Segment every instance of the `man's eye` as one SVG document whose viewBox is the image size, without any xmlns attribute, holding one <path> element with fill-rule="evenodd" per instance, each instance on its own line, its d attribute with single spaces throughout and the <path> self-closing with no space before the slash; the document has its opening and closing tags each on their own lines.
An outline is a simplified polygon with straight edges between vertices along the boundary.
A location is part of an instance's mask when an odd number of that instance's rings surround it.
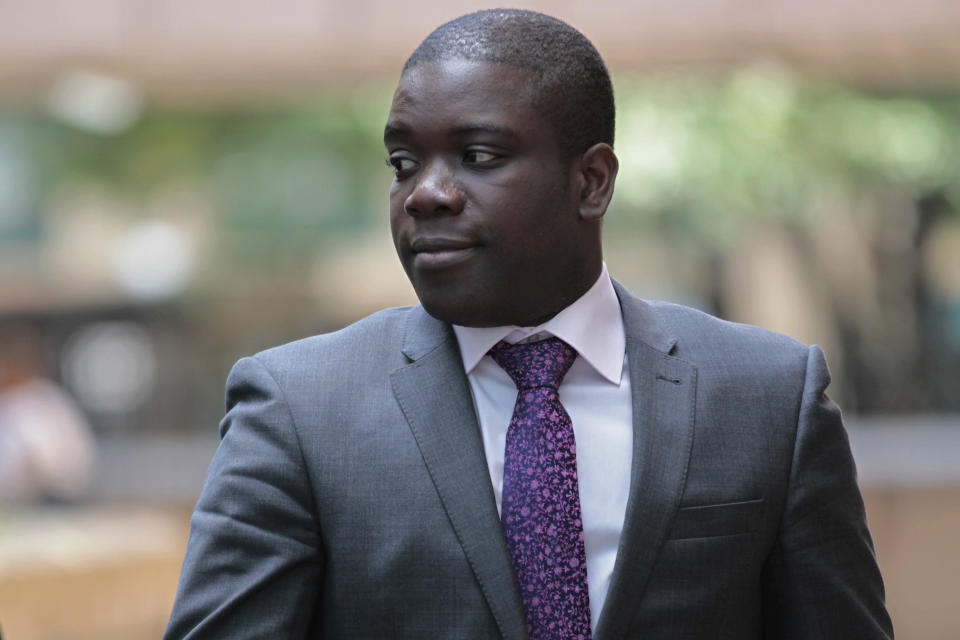
<svg viewBox="0 0 960 640">
<path fill-rule="evenodd" d="M 464 162 L 471 164 L 480 164 L 493 161 L 498 157 L 495 154 L 488 152 L 476 150 L 469 150 L 464 155 Z"/>
<path fill-rule="evenodd" d="M 416 165 L 415 161 L 409 158 L 401 157 L 389 157 L 386 162 L 392 168 L 396 174 L 406 173 L 414 169 Z"/>
</svg>

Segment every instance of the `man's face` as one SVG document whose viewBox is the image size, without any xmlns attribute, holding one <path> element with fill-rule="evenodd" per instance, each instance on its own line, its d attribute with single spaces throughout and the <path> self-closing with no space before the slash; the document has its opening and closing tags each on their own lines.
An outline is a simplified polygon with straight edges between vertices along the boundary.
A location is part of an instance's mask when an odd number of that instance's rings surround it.
<svg viewBox="0 0 960 640">
<path fill-rule="evenodd" d="M 554 315 L 586 290 L 600 273 L 597 222 L 585 222 L 579 216 L 579 189 L 575 187 L 577 162 L 564 162 L 554 129 L 531 105 L 529 71 L 512 66 L 458 60 L 417 65 L 403 76 L 395 93 L 385 132 L 385 142 L 396 176 L 390 191 L 391 229 L 400 260 L 424 308 L 436 318 L 466 326 L 535 325 Z"/>
</svg>

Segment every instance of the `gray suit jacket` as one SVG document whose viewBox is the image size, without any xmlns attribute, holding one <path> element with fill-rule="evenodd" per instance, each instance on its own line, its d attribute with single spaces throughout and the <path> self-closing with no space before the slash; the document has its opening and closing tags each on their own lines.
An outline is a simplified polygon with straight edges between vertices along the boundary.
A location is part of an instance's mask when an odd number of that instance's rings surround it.
<svg viewBox="0 0 960 640">
<path fill-rule="evenodd" d="M 500 525 L 469 389 L 452 329 L 415 307 L 383 311 L 342 330 L 282 346 L 239 361 L 229 376 L 221 441 L 193 517 L 191 535 L 167 638 L 526 639 L 522 609 Z M 893 636 L 847 440 L 837 407 L 823 395 L 830 378 L 820 350 L 764 330 L 725 322 L 681 306 L 641 301 L 618 287 L 627 334 L 627 351 L 633 397 L 634 441 L 630 496 L 616 564 L 595 639 L 807 638 L 869 639 Z"/>
</svg>

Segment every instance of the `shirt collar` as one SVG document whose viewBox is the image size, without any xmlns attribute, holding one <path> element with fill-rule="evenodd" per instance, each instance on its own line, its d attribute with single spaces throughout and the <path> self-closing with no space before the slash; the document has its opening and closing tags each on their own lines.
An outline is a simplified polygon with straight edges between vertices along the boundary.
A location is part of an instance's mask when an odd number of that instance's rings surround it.
<svg viewBox="0 0 960 640">
<path fill-rule="evenodd" d="M 547 322 L 535 327 L 502 326 L 498 327 L 468 327 L 453 325 L 458 341 L 465 372 L 470 374 L 487 352 L 502 339 L 510 343 L 521 342 L 542 333 L 556 336 L 571 345 L 585 361 L 610 383 L 619 384 L 622 372 L 625 347 L 625 332 L 619 303 L 605 264 L 600 276 L 589 290 Z"/>
</svg>

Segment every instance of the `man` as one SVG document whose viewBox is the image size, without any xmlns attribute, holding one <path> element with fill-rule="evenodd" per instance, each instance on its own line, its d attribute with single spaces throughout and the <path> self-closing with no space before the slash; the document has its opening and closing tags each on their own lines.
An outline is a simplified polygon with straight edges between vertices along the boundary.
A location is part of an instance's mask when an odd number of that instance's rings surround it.
<svg viewBox="0 0 960 640">
<path fill-rule="evenodd" d="M 423 306 L 383 311 L 340 331 L 279 347 L 239 361 L 229 376 L 222 440 L 197 507 L 168 638 L 887 638 L 893 635 L 839 410 L 823 394 L 829 378 L 821 352 L 770 332 L 721 321 L 685 307 L 639 300 L 611 281 L 602 262 L 600 223 L 611 198 L 618 165 L 613 150 L 613 95 L 607 71 L 592 44 L 568 25 L 538 13 L 498 10 L 471 14 L 436 29 L 406 62 L 388 117 L 384 137 L 395 178 L 390 194 L 391 226 L 398 254 Z"/>
</svg>

